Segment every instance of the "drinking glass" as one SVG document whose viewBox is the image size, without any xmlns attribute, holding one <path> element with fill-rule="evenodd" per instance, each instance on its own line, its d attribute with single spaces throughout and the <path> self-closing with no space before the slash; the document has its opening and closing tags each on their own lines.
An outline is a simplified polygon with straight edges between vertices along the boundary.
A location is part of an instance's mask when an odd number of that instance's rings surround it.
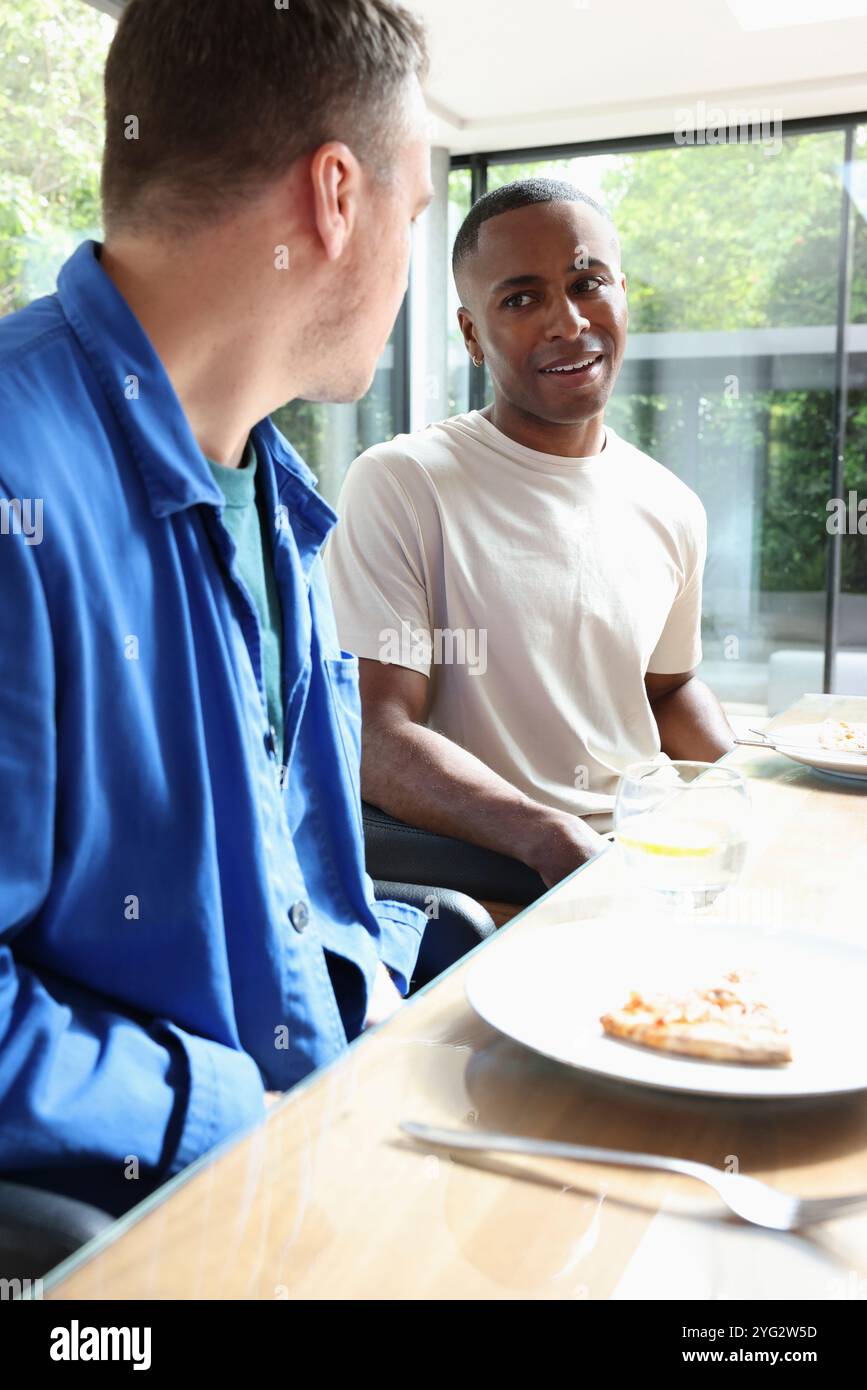
<svg viewBox="0 0 867 1390">
<path fill-rule="evenodd" d="M 680 760 L 663 762 L 649 761 L 632 764 L 624 771 L 618 787 L 614 815 L 616 838 L 630 873 L 671 907 L 696 909 L 707 906 L 740 875 L 746 858 L 749 831 L 750 807 L 746 783 L 740 772 L 717 764 Z"/>
</svg>

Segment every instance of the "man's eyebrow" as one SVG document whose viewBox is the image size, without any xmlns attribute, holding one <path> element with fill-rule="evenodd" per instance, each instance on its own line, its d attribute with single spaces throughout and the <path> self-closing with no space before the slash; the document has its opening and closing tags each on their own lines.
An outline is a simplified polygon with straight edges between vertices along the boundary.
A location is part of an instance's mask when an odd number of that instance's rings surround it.
<svg viewBox="0 0 867 1390">
<path fill-rule="evenodd" d="M 505 289 L 540 283 L 546 278 L 538 274 L 528 273 L 506 278 L 496 283 L 492 288 L 492 293 L 497 293 Z M 610 272 L 610 266 L 604 260 L 590 257 L 586 265 L 576 266 L 574 261 L 565 269 L 564 274 L 570 275 L 577 271 L 581 271 L 589 269 L 600 268 Z"/>
<path fill-rule="evenodd" d="M 574 260 L 567 269 L 565 273 L 570 274 L 573 270 L 580 269 L 588 269 L 597 268 L 611 272 L 611 265 L 600 258 L 589 257 L 586 266 L 576 266 Z"/>
</svg>

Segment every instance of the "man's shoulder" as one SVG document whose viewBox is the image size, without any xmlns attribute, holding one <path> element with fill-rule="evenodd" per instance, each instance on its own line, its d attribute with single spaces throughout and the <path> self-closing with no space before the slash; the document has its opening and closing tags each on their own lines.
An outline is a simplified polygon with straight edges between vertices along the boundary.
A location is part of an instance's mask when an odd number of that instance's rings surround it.
<svg viewBox="0 0 867 1390">
<path fill-rule="evenodd" d="M 431 477 L 458 466 L 458 453 L 462 430 L 466 430 L 470 415 L 456 415 L 428 425 L 416 431 L 396 435 L 391 440 L 376 444 L 367 448 L 352 467 L 357 467 L 363 459 L 366 470 L 379 469 L 406 483 L 425 474 Z"/>
<path fill-rule="evenodd" d="M 74 469 L 68 444 L 70 429 L 81 432 L 93 403 L 82 381 L 81 351 L 55 294 L 37 300 L 0 320 L 0 416 L 3 422 L 3 440 L 0 473 L 3 486 L 17 492 L 43 486 L 49 472 L 59 486 L 61 475 L 74 479 Z M 67 447 L 60 447 L 61 438 L 67 442 Z"/>
<path fill-rule="evenodd" d="M 0 399 L 4 425 L 4 453 L 8 454 L 22 438 L 30 441 L 51 430 L 57 422 L 50 418 L 62 401 L 74 395 L 80 366 L 78 345 L 55 294 L 34 301 L 28 306 L 0 319 Z"/>
<path fill-rule="evenodd" d="M 26 306 L 0 319 L 0 366 L 2 370 L 1 382 L 8 387 L 24 374 L 32 370 L 35 361 L 41 361 L 56 342 L 69 348 L 70 330 L 56 293 L 38 299 Z"/>
<path fill-rule="evenodd" d="M 705 516 L 704 507 L 698 495 L 669 467 L 629 442 L 609 428 L 609 432 L 620 458 L 621 466 L 628 468 L 633 495 L 643 493 L 658 503 L 663 500 L 668 515 L 680 516 L 684 521 L 693 524 L 703 523 Z"/>
</svg>

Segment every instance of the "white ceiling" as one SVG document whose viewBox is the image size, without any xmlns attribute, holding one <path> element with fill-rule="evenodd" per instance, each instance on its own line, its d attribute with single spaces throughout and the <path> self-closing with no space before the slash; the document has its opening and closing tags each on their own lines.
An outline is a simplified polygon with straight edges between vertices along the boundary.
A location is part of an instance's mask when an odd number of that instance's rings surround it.
<svg viewBox="0 0 867 1390">
<path fill-rule="evenodd" d="M 425 19 L 431 36 L 432 66 L 428 89 L 437 142 L 461 153 L 672 131 L 686 108 L 721 106 L 724 111 L 760 108 L 783 119 L 867 110 L 867 4 L 854 0 L 722 0 L 488 0 L 402 0 Z M 864 17 L 809 19 L 816 15 L 858 14 Z M 736 14 L 748 25 L 770 23 L 772 28 L 743 28 Z"/>
<path fill-rule="evenodd" d="M 690 124 L 714 126 L 713 107 L 738 120 L 738 112 L 754 110 L 784 119 L 867 110 L 867 0 L 401 0 L 426 20 L 431 39 L 432 67 L 428 88 L 436 141 L 456 154 L 670 132 L 703 102 L 708 119 Z M 88 0 L 100 8 L 117 15 L 123 0 Z"/>
</svg>

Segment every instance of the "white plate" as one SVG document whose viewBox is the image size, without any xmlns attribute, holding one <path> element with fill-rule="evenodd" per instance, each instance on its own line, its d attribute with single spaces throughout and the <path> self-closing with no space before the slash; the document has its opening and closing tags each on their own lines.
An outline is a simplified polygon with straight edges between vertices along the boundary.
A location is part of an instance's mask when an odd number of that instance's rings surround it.
<svg viewBox="0 0 867 1390">
<path fill-rule="evenodd" d="M 842 752 L 823 748 L 819 742 L 820 723 L 787 727 L 769 732 L 767 736 L 778 752 L 800 763 L 829 774 L 849 780 L 867 782 L 867 754 Z"/>
<path fill-rule="evenodd" d="M 484 951 L 469 972 L 466 988 L 471 1005 L 492 1027 L 540 1053 L 577 1068 L 617 1080 L 653 1087 L 709 1095 L 758 1098 L 820 1096 L 867 1088 L 867 950 L 792 933 L 698 918 L 680 926 L 649 915 L 645 920 L 614 918 L 544 927 L 503 939 L 499 949 Z M 599 1020 L 602 1013 L 625 1004 L 631 990 L 706 983 L 720 970 L 758 969 L 767 999 L 791 1031 L 793 1062 L 776 1066 L 717 1063 L 662 1053 L 605 1036 Z"/>
</svg>

